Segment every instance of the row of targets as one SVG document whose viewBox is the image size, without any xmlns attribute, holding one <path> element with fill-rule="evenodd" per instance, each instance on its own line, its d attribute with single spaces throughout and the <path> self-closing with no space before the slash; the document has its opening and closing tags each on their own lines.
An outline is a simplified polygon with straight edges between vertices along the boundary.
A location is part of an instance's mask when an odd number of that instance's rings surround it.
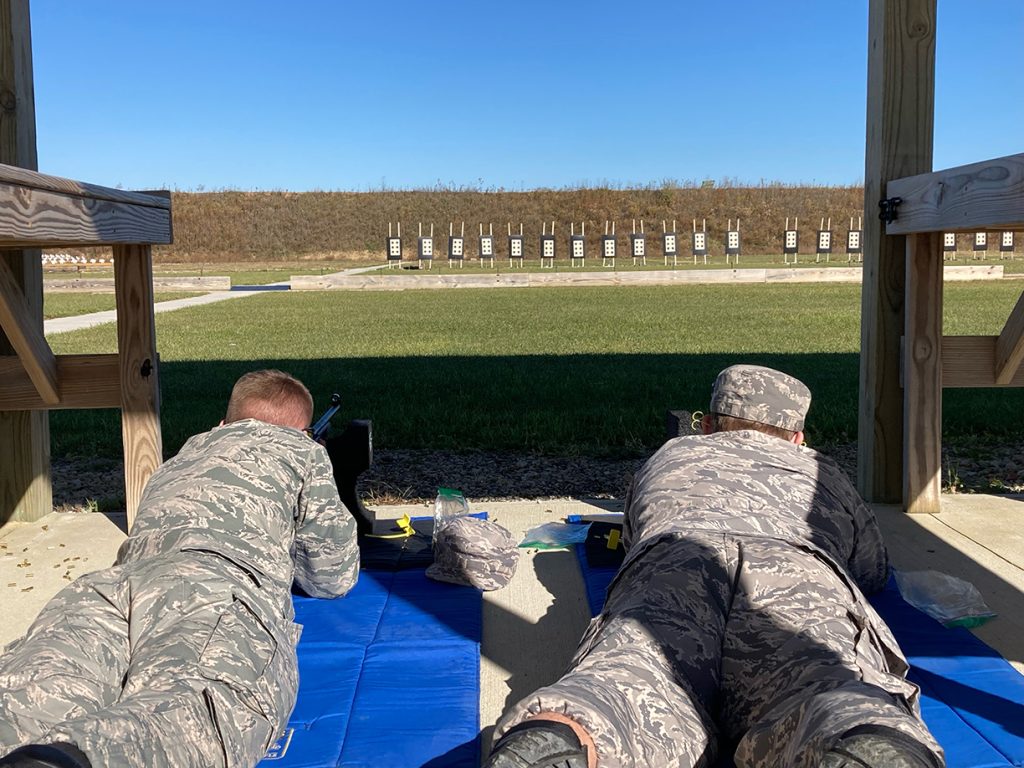
<svg viewBox="0 0 1024 768">
<path fill-rule="evenodd" d="M 587 255 L 586 222 L 581 222 L 577 233 L 576 224 L 571 222 L 568 242 L 570 265 L 585 267 Z M 648 248 L 644 222 L 633 219 L 629 236 L 629 253 L 634 265 L 647 264 Z M 556 222 L 552 221 L 549 229 L 547 221 L 542 224 L 539 252 L 541 268 L 553 268 L 558 251 L 555 230 Z M 614 267 L 619 255 L 615 221 L 605 221 L 604 234 L 600 239 L 600 255 L 603 267 Z M 522 222 L 516 233 L 510 221 L 507 225 L 507 243 L 506 252 L 510 266 L 523 266 L 525 254 L 525 237 Z M 461 266 L 467 256 L 464 221 L 456 236 L 453 222 L 449 227 L 447 258 L 450 266 Z M 706 220 L 702 220 L 701 227 L 693 220 L 690 243 L 690 249 L 695 265 L 701 257 L 706 265 L 710 256 Z M 395 228 L 389 221 L 386 248 L 388 268 L 402 265 L 404 259 L 404 248 L 400 221 Z M 429 225 L 428 234 L 424 235 L 424 229 L 421 222 L 418 226 L 416 258 L 420 267 L 431 268 L 435 253 L 433 224 Z M 678 264 L 680 253 L 676 222 L 672 221 L 671 231 L 662 220 L 661 248 L 665 266 L 671 259 L 674 266 Z M 484 224 L 479 224 L 478 256 L 482 266 L 486 262 L 493 266 L 497 253 L 493 224 L 489 224 L 485 235 Z M 727 224 L 725 252 L 727 265 L 732 259 L 738 265 L 741 249 L 740 220 L 736 220 L 734 229 L 731 218 Z"/>
<path fill-rule="evenodd" d="M 823 259 L 828 264 L 833 253 L 834 239 L 831 217 L 822 217 L 816 233 L 815 262 L 820 263 Z M 788 216 L 785 221 L 782 243 L 784 263 L 798 264 L 800 238 L 798 217 L 794 217 L 792 229 Z M 863 257 L 863 237 L 862 218 L 858 217 L 855 225 L 851 216 L 846 238 L 846 254 L 848 263 L 861 262 Z"/>
<path fill-rule="evenodd" d="M 985 231 L 972 233 L 971 250 L 973 259 L 983 259 L 988 257 L 989 245 L 989 233 Z M 1004 231 L 999 234 L 998 252 L 1001 259 L 1015 259 L 1015 231 Z M 943 233 L 943 253 L 945 259 L 957 259 L 959 252 L 957 233 Z"/>
</svg>

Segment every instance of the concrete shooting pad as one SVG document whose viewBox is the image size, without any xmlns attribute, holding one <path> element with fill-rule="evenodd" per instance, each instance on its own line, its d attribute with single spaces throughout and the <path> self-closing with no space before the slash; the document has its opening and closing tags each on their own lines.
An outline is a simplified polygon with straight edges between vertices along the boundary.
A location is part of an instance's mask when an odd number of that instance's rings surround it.
<svg viewBox="0 0 1024 768">
<path fill-rule="evenodd" d="M 910 516 L 894 507 L 875 507 L 895 566 L 907 569 L 933 569 L 968 579 L 977 587 L 998 616 L 974 632 L 1024 674 L 1024 617 L 1019 610 L 1024 592 L 1024 496 L 944 495 L 940 514 Z M 560 676 L 590 618 L 576 555 L 570 550 L 541 551 L 525 550 L 515 577 L 507 588 L 484 594 L 480 705 L 483 750 L 488 750 L 494 723 L 508 705 Z M 9 523 L 0 530 L 0 582 L 6 617 L 0 628 L 0 646 L 22 635 L 46 600 L 77 575 L 110 565 L 123 538 L 124 518 L 96 513 L 53 513 L 34 523 Z M 471 502 L 471 511 L 487 511 L 491 519 L 510 529 L 518 541 L 530 527 L 574 514 L 598 515 L 621 511 L 620 500 L 562 500 Z M 431 514 L 429 505 L 380 506 L 374 509 L 380 519 Z"/>
</svg>

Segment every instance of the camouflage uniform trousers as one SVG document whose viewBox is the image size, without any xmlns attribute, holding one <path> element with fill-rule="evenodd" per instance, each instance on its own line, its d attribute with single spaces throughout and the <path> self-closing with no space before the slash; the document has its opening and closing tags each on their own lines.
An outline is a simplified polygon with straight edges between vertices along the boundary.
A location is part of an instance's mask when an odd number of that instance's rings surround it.
<svg viewBox="0 0 1024 768">
<path fill-rule="evenodd" d="M 0 756 L 24 743 L 72 742 L 80 747 L 96 766 L 166 768 L 255 766 L 286 722 L 295 702 L 298 683 L 295 647 L 298 627 L 280 617 L 280 600 L 263 593 L 245 572 L 216 555 L 178 553 L 114 567 L 79 578 L 47 604 L 25 637 L 11 646 L 0 660 Z"/>
<path fill-rule="evenodd" d="M 882 623 L 849 577 L 814 550 L 770 539 L 711 534 L 657 540 L 638 557 L 629 559 L 610 587 L 603 612 L 592 621 L 564 677 L 519 702 L 499 720 L 496 736 L 538 711 L 559 712 L 579 722 L 594 738 L 600 768 L 713 765 L 719 749 L 733 750 L 737 768 L 812 768 L 839 737 L 858 725 L 875 724 L 898 729 L 930 748 L 941 761 L 941 750 L 917 716 L 916 687 L 902 679 L 907 667 Z"/>
</svg>

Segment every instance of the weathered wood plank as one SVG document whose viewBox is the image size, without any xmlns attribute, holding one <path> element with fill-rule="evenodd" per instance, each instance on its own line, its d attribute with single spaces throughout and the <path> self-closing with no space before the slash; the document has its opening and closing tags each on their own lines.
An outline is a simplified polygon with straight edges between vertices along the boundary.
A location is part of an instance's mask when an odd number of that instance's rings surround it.
<svg viewBox="0 0 1024 768">
<path fill-rule="evenodd" d="M 900 383 L 900 340 L 904 332 L 905 241 L 901 236 L 886 236 L 875 213 L 888 181 L 932 170 L 932 153 L 936 0 L 870 0 L 868 39 L 868 87 L 865 178 L 865 203 L 861 349 L 859 386 L 858 483 L 861 494 L 871 502 L 898 503 L 903 497 L 903 394 Z"/>
<path fill-rule="evenodd" d="M 888 235 L 916 232 L 972 232 L 984 230 L 1024 230 L 1024 153 L 890 181 L 886 188 L 886 197 L 899 197 L 898 218 L 885 226 Z"/>
<path fill-rule="evenodd" d="M 942 301 L 943 296 L 941 239 L 939 233 L 911 234 L 907 239 L 907 285 L 906 327 L 904 347 L 904 472 L 903 495 L 906 511 L 916 513 L 939 513 L 941 485 L 941 361 Z"/>
<path fill-rule="evenodd" d="M 171 242 L 171 212 L 166 209 L 72 196 L 44 190 L 33 190 L 0 183 L 0 246 L 15 246 L 27 244 L 40 247 L 103 245 L 131 243 L 164 244 Z"/>
<path fill-rule="evenodd" d="M 35 171 L 37 164 L 30 14 L 28 0 L 0 0 L 0 163 Z M 50 450 L 48 414 L 43 410 L 0 412 L 0 518 L 0 524 L 9 519 L 32 521 L 52 512 L 52 492 L 50 478 Z M 42 273 L 39 250 L 25 250 L 0 253 L 12 271 L 31 309 L 33 322 L 41 329 L 43 324 Z M 6 338 L 0 332 L 0 355 L 14 352 Z"/>
<path fill-rule="evenodd" d="M 153 297 L 151 248 L 147 245 L 117 245 L 114 250 L 118 345 L 120 360 L 120 379 L 127 521 L 130 531 L 146 482 L 162 461 L 162 444 L 160 422 L 159 364 L 156 347 Z"/>
<path fill-rule="evenodd" d="M 1024 293 L 1022 293 L 997 339 L 995 354 L 995 384 L 1004 385 L 1010 382 L 1024 359 Z"/>
<path fill-rule="evenodd" d="M 1004 384 L 998 383 L 995 378 L 997 336 L 944 336 L 942 342 L 943 359 L 942 366 L 942 376 L 943 386 L 947 388 L 985 388 L 1001 386 L 1024 387 L 1024 367 L 1018 368 L 1009 381 Z"/>
<path fill-rule="evenodd" d="M 0 356 L 0 411 L 81 408 L 121 408 L 121 400 L 119 357 L 115 354 L 100 355 L 56 355 L 57 375 L 61 383 L 60 402 L 55 405 L 43 402 L 19 359 L 13 356 Z"/>
<path fill-rule="evenodd" d="M 55 404 L 60 400 L 55 357 L 37 324 L 33 322 L 32 311 L 7 263 L 0 259 L 0 325 L 17 354 L 21 359 L 25 369 L 44 403 Z"/>
<path fill-rule="evenodd" d="M 82 197 L 98 201 L 108 201 L 146 207 L 152 207 L 171 210 L 170 192 L 152 191 L 140 192 L 120 190 L 58 177 L 41 174 L 35 171 L 9 165 L 0 164 L 0 182 L 12 186 L 33 190 L 54 192 L 66 196 Z"/>
</svg>

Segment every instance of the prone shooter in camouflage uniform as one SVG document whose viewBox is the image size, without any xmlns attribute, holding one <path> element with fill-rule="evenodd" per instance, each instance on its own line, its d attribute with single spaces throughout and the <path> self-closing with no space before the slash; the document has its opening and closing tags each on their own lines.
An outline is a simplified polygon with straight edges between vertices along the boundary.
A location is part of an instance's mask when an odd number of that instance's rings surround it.
<svg viewBox="0 0 1024 768">
<path fill-rule="evenodd" d="M 800 444 L 810 393 L 802 383 L 784 373 L 756 366 L 731 366 L 718 375 L 702 434 L 671 439 L 639 470 L 627 499 L 624 526 L 626 558 L 608 590 L 605 606 L 587 630 L 565 676 L 515 705 L 497 724 L 499 737 L 486 768 L 654 768 L 714 765 L 719 753 L 731 754 L 738 768 L 939 768 L 943 753 L 919 718 L 917 687 L 906 681 L 907 664 L 890 632 L 863 595 L 882 589 L 888 574 L 887 556 L 875 518 L 836 464 Z"/>
<path fill-rule="evenodd" d="M 45 607 L 27 634 L 0 658 L 0 755 L 24 744 L 0 760 L 0 766 L 195 768 L 254 766 L 282 731 L 296 700 L 298 677 L 295 647 L 301 627 L 293 622 L 292 583 L 314 597 L 337 597 L 352 588 L 359 572 L 355 521 L 340 501 L 325 449 L 301 431 L 309 425 L 314 405 L 306 387 L 281 371 L 257 371 L 241 377 L 234 387 L 223 425 L 188 440 L 178 455 L 161 466 L 148 481 L 131 533 L 120 548 L 115 567 L 78 578 Z"/>
</svg>

